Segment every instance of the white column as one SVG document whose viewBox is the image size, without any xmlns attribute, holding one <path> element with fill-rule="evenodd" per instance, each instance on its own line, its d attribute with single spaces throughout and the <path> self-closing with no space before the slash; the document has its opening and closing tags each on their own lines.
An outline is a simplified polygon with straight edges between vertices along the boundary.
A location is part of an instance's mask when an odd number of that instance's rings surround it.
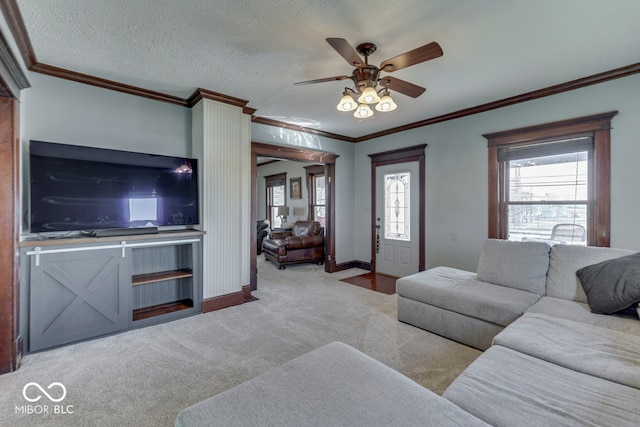
<svg viewBox="0 0 640 427">
<path fill-rule="evenodd" d="M 251 147 L 250 126 L 250 116 L 243 113 L 242 108 L 206 99 L 203 99 L 192 108 L 192 123 L 193 155 L 199 159 L 201 226 L 206 233 L 203 243 L 203 299 L 241 291 L 243 285 L 249 285 L 250 227 L 250 151 Z"/>
</svg>

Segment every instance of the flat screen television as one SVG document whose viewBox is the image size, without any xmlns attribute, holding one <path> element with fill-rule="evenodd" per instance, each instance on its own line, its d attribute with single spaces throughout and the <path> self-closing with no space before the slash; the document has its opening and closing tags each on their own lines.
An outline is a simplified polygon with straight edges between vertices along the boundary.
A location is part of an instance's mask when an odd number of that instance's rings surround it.
<svg viewBox="0 0 640 427">
<path fill-rule="evenodd" d="M 199 223 L 197 160 L 193 159 L 72 145 L 31 140 L 30 148 L 30 232 L 37 233 L 81 230 L 89 232 L 104 229 L 195 225 Z"/>
</svg>

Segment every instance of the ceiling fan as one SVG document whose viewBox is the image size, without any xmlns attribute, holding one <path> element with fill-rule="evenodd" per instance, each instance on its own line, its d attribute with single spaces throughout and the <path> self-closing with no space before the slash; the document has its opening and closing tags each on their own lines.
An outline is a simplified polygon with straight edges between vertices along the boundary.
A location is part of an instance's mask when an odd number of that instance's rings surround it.
<svg viewBox="0 0 640 427">
<path fill-rule="evenodd" d="M 344 75 L 297 82 L 293 85 L 303 85 L 350 79 L 354 84 L 354 88 L 346 87 L 341 100 L 336 109 L 342 111 L 355 111 L 354 116 L 360 118 L 372 117 L 373 113 L 369 105 L 376 104 L 376 110 L 384 112 L 394 110 L 397 106 L 390 96 L 388 90 L 393 90 L 411 97 L 416 98 L 425 92 L 425 88 L 403 80 L 389 76 L 380 76 L 381 72 L 388 73 L 433 59 L 443 55 L 443 51 L 437 42 L 430 43 L 384 61 L 377 67 L 368 63 L 368 57 L 377 50 L 377 46 L 373 43 L 368 42 L 360 44 L 355 49 L 343 38 L 327 38 L 326 40 L 350 65 L 356 67 L 353 71 L 351 76 Z M 358 103 L 354 101 L 351 94 L 358 96 Z M 377 89 L 378 84 L 383 88 Z"/>
</svg>

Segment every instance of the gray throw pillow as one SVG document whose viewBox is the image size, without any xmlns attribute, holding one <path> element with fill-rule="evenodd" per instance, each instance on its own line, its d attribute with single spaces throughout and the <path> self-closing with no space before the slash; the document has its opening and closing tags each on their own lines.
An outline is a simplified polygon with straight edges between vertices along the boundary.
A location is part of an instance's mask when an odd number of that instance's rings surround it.
<svg viewBox="0 0 640 427">
<path fill-rule="evenodd" d="M 611 314 L 628 308 L 640 301 L 640 252 L 634 254 L 609 260 L 579 269 L 576 274 L 580 281 L 587 297 L 588 304 L 594 313 Z"/>
</svg>

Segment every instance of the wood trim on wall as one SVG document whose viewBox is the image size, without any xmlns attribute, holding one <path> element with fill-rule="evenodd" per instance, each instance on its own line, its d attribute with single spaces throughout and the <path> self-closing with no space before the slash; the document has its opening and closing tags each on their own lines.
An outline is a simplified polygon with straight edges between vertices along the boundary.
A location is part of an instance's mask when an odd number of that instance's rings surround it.
<svg viewBox="0 0 640 427">
<path fill-rule="evenodd" d="M 11 32 L 21 54 L 24 62 L 29 70 L 32 66 L 37 63 L 36 56 L 21 15 L 16 0 L 0 0 L 0 10 L 4 16 L 10 31 Z"/>
<path fill-rule="evenodd" d="M 4 36 L 0 31 L 0 88 L 5 92 L 3 96 L 19 98 L 20 91 L 31 86 L 23 71 L 20 64 L 14 55 L 10 45 Z"/>
<path fill-rule="evenodd" d="M 426 200 L 425 187 L 426 183 L 425 160 L 425 150 L 427 143 L 414 146 L 408 147 L 368 155 L 371 159 L 371 255 L 370 270 L 375 273 L 376 263 L 376 206 L 377 202 L 376 187 L 376 168 L 380 166 L 416 161 L 419 163 L 419 230 L 419 271 L 425 270 L 425 226 L 426 215 L 425 206 Z"/>
<path fill-rule="evenodd" d="M 191 108 L 201 100 L 206 99 L 227 104 L 234 106 L 241 107 L 244 114 L 253 115 L 257 109 L 246 107 L 249 101 L 227 95 L 201 88 L 198 88 L 186 101 L 186 106 Z"/>
<path fill-rule="evenodd" d="M 339 156 L 335 154 L 309 149 L 303 149 L 290 146 L 285 146 L 268 144 L 256 142 L 252 142 L 252 150 L 257 156 L 272 157 L 303 162 L 330 163 L 334 163 Z"/>
<path fill-rule="evenodd" d="M 55 77 L 102 88 L 151 99 L 154 100 L 183 106 L 187 107 L 187 100 L 182 98 L 121 83 L 114 81 L 93 76 L 41 63 L 37 63 L 29 68 L 31 71 Z"/>
<path fill-rule="evenodd" d="M 352 261 L 338 264 L 336 264 L 335 271 L 341 271 L 353 268 L 358 268 L 371 271 L 371 264 L 368 262 L 356 260 Z"/>
<path fill-rule="evenodd" d="M 595 217 L 592 221 L 596 231 L 595 242 L 595 246 L 610 247 L 610 212 L 611 204 L 610 163 L 611 159 L 610 150 L 610 129 L 600 129 L 594 131 L 594 151 L 595 155 L 594 164 L 594 174 L 595 180 L 594 184 L 595 198 L 597 201 L 595 208 Z"/>
<path fill-rule="evenodd" d="M 609 247 L 610 243 L 610 208 L 611 204 L 610 177 L 610 135 L 611 121 L 618 111 L 608 112 L 498 132 L 483 135 L 488 141 L 488 238 L 507 239 L 507 223 L 499 219 L 507 217 L 506 207 L 501 203 L 500 196 L 504 191 L 505 166 L 498 161 L 498 148 L 505 145 L 519 145 L 547 139 L 585 133 L 593 133 L 594 147 L 594 173 L 595 179 L 593 193 L 596 203 L 595 210 L 590 216 L 588 228 L 593 230 L 593 236 L 588 238 L 588 245 Z"/>
<path fill-rule="evenodd" d="M 307 189 L 308 198 L 307 211 L 307 220 L 313 220 L 314 214 L 313 210 L 315 194 L 313 192 L 313 178 L 318 175 L 326 175 L 325 165 L 311 165 L 309 166 L 305 166 L 304 168 L 306 172 L 306 180 L 305 185 Z"/>
<path fill-rule="evenodd" d="M 250 240 L 251 238 L 250 247 L 251 254 L 250 257 L 250 290 L 257 290 L 257 182 L 258 174 L 257 155 L 252 149 L 251 154 L 251 170 L 250 211 L 251 225 Z"/>
<path fill-rule="evenodd" d="M 488 146 L 498 146 L 508 144 L 526 143 L 530 141 L 556 137 L 569 134 L 574 134 L 586 132 L 591 132 L 597 130 L 610 129 L 610 123 L 612 118 L 619 113 L 617 110 L 608 112 L 557 121 L 498 132 L 488 133 L 483 135 L 488 141 Z"/>
<path fill-rule="evenodd" d="M 310 134 L 327 137 L 333 139 L 340 140 L 353 143 L 358 142 L 358 138 L 355 138 L 338 134 L 306 127 L 285 122 L 258 116 L 252 117 L 252 123 L 262 124 L 266 125 Z"/>
<path fill-rule="evenodd" d="M 272 157 L 295 161 L 325 164 L 325 169 L 329 184 L 327 198 L 327 208 L 328 216 L 325 231 L 325 248 L 326 254 L 325 271 L 334 273 L 335 265 L 335 181 L 335 162 L 339 155 L 320 151 L 283 146 L 252 142 L 251 147 L 251 157 L 252 165 L 256 165 L 258 156 Z M 257 232 L 256 228 L 257 214 L 257 166 L 255 166 L 255 173 L 252 166 L 251 211 L 252 209 L 251 242 L 250 280 L 251 290 L 257 290 Z"/>
<path fill-rule="evenodd" d="M 336 271 L 335 244 L 335 219 L 336 215 L 335 208 L 335 190 L 336 186 L 335 179 L 335 163 L 327 163 L 325 166 L 325 176 L 327 180 L 327 187 L 328 191 L 326 197 L 326 210 L 329 214 L 325 220 L 325 249 L 327 252 L 325 255 L 326 260 L 325 271 L 332 273 Z"/>
<path fill-rule="evenodd" d="M 355 142 L 360 142 L 392 134 L 447 121 L 477 114 L 553 95 L 620 78 L 640 73 L 640 62 L 634 64 L 560 84 L 491 102 L 460 110 L 450 113 L 416 122 L 406 125 L 367 135 L 357 138 Z"/>
<path fill-rule="evenodd" d="M 2 203 L 0 207 L 0 278 L 0 344 L 0 374 L 12 371 L 19 367 L 22 354 L 22 339 L 19 334 L 19 308 L 18 255 L 18 215 L 19 149 L 19 104 L 16 99 L 8 97 L 0 97 L 0 199 Z"/>
<path fill-rule="evenodd" d="M 258 116 L 253 116 L 256 110 L 243 105 L 243 112 L 252 115 L 252 122 L 326 137 L 333 139 L 356 143 L 472 115 L 581 88 L 640 73 L 640 62 L 625 66 L 570 81 L 464 109 L 381 131 L 357 137 L 352 137 L 315 129 Z M 16 0 L 0 0 L 0 9 L 3 13 L 28 69 L 57 77 L 157 100 L 190 107 L 194 95 L 187 99 L 177 97 L 79 73 L 45 64 L 39 64 L 32 46 L 17 4 Z M 239 99 L 226 95 L 219 94 L 226 100 Z M 197 89 L 196 92 L 203 91 L 216 93 L 205 89 Z"/>
<path fill-rule="evenodd" d="M 243 304 L 246 301 L 250 300 L 251 296 L 251 285 L 243 285 L 241 291 L 209 298 L 202 300 L 202 313 L 205 313 L 222 309 Z"/>
</svg>

